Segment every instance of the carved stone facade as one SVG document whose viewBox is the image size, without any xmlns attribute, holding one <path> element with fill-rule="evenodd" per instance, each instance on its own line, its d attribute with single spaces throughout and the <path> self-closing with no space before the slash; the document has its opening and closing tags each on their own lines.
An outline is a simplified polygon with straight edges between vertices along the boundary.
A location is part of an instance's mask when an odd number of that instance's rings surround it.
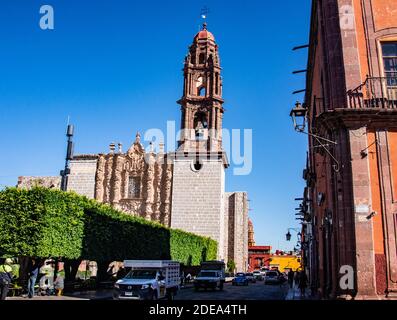
<svg viewBox="0 0 397 320">
<path fill-rule="evenodd" d="M 172 164 L 167 163 L 167 155 L 161 152 L 157 154 L 151 151 L 146 153 L 143 146 L 140 141 L 140 134 L 138 133 L 134 142 L 125 154 L 121 150 L 121 145 L 119 145 L 119 151 L 115 152 L 114 144 L 110 144 L 110 152 L 107 154 L 101 154 L 97 155 L 97 162 L 94 191 L 94 198 L 98 201 L 111 204 L 114 207 L 127 213 L 145 218 L 149 220 L 157 221 L 169 227 L 170 215 L 172 176 Z M 75 161 L 85 157 L 84 155 L 74 156 Z"/>
</svg>

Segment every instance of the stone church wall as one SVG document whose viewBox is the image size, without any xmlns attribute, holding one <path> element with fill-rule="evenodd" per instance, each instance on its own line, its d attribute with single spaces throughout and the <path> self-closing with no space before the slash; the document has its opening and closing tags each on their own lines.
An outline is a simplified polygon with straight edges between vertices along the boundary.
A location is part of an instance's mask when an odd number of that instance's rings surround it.
<svg viewBox="0 0 397 320">
<path fill-rule="evenodd" d="M 226 193 L 226 197 L 225 201 L 227 204 L 228 211 L 226 212 L 227 216 L 227 252 L 228 260 L 235 260 L 237 271 L 246 271 L 248 262 L 248 201 L 246 192 L 234 192 L 230 193 Z"/>
<path fill-rule="evenodd" d="M 79 194 L 86 196 L 89 198 L 94 199 L 95 197 L 95 182 L 97 166 L 97 156 L 86 156 L 79 159 L 78 156 L 74 158 L 76 159 L 70 161 L 70 175 L 68 175 L 67 190 L 70 191 L 74 191 Z"/>
<path fill-rule="evenodd" d="M 198 171 L 194 169 L 192 160 L 188 159 L 179 159 L 174 161 L 172 204 L 171 227 L 201 235 L 210 237 L 218 242 L 218 259 L 225 259 L 224 246 L 225 229 L 224 194 L 224 168 L 222 160 L 204 161 L 202 168 Z"/>
</svg>

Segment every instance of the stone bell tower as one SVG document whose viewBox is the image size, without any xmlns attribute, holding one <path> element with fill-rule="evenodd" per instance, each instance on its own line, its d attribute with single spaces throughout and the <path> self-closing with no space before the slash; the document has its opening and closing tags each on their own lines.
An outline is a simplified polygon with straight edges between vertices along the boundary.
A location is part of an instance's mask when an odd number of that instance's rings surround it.
<svg viewBox="0 0 397 320">
<path fill-rule="evenodd" d="M 207 29 L 206 23 L 204 23 L 201 31 L 195 36 L 192 44 L 189 48 L 189 51 L 185 58 L 184 67 L 184 83 L 183 96 L 178 102 L 181 106 L 181 126 L 182 132 L 179 144 L 181 151 L 204 151 L 214 152 L 222 150 L 222 138 L 221 134 L 223 113 L 222 85 L 221 70 L 218 49 L 214 36 Z"/>
<path fill-rule="evenodd" d="M 226 156 L 222 149 L 222 137 L 221 133 L 223 113 L 222 84 L 218 47 L 212 34 L 204 23 L 201 31 L 196 34 L 190 47 L 184 63 L 184 83 L 183 96 L 178 102 L 181 106 L 181 135 L 178 148 L 174 155 L 172 201 L 171 227 L 210 237 L 218 242 L 218 259 L 227 260 L 227 223 L 225 211 L 225 169 L 228 165 Z"/>
</svg>

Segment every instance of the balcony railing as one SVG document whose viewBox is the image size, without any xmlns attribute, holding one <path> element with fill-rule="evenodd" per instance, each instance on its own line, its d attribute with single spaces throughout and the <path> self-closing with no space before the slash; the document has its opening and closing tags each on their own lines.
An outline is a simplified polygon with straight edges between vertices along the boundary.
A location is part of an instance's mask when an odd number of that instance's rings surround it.
<svg viewBox="0 0 397 320">
<path fill-rule="evenodd" d="M 356 109 L 374 108 L 391 109 L 397 109 L 397 76 L 395 77 L 369 77 L 358 87 L 354 89 L 347 92 L 348 98 L 349 107 Z"/>
</svg>

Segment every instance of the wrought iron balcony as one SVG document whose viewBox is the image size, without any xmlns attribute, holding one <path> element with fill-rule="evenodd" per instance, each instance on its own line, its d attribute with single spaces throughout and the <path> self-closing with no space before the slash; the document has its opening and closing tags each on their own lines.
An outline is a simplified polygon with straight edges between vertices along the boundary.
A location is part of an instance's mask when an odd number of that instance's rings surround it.
<svg viewBox="0 0 397 320">
<path fill-rule="evenodd" d="M 354 89 L 347 91 L 349 108 L 360 109 L 370 108 L 393 109 L 397 109 L 397 76 L 393 77 L 368 77 L 361 85 Z"/>
</svg>

